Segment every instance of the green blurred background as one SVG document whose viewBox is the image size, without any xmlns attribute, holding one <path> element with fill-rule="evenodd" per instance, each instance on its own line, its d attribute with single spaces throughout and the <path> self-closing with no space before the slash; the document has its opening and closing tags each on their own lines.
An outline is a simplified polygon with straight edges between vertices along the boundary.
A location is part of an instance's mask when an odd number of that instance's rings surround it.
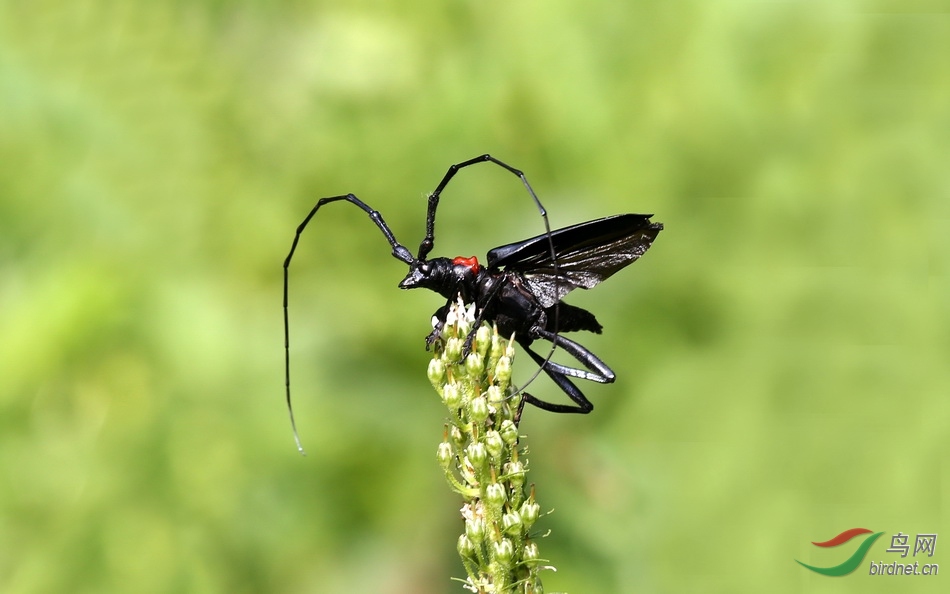
<svg viewBox="0 0 950 594">
<path fill-rule="evenodd" d="M 318 198 L 353 191 L 379 210 L 413 252 L 423 234 L 425 199 L 450 164 L 487 151 L 526 172 L 558 227 L 619 212 L 653 212 L 667 227 L 645 259 L 595 290 L 567 300 L 597 312 L 606 333 L 578 337 L 619 373 L 613 386 L 583 386 L 597 409 L 587 418 L 528 410 L 522 425 L 531 449 L 531 476 L 543 508 L 541 552 L 559 569 L 544 578 L 550 592 L 945 592 L 947 577 L 869 577 L 866 563 L 848 578 L 824 578 L 795 564 L 837 565 L 855 548 L 824 551 L 810 545 L 856 525 L 885 533 L 867 560 L 898 561 L 884 551 L 892 534 L 939 533 L 934 561 L 950 573 L 950 370 L 950 3 L 938 1 L 643 1 L 241 2 L 7 2 L 0 3 L 0 593 L 458 593 L 458 498 L 447 489 L 435 459 L 445 415 L 425 376 L 424 336 L 439 296 L 395 289 L 405 270 L 361 210 L 343 204 L 322 210 L 301 243 L 292 274 L 291 319 L 297 422 L 309 456 L 297 455 L 284 406 L 280 268 L 297 225 Z M 435 255 L 470 255 L 541 232 L 540 219 L 515 177 L 481 164 L 460 174 L 444 195 Z M 544 399 L 558 399 L 557 389 L 542 377 L 531 389 Z"/>
</svg>

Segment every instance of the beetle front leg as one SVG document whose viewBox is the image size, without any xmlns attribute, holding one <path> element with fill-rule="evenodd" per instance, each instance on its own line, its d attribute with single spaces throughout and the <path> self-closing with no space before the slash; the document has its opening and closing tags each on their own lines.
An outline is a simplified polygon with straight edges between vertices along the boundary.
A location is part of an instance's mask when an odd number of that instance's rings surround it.
<svg viewBox="0 0 950 594">
<path fill-rule="evenodd" d="M 432 345 L 441 337 L 448 313 L 453 300 L 448 300 L 445 306 L 441 307 L 433 314 L 432 319 L 433 330 L 426 336 L 426 350 L 429 351 Z"/>
<path fill-rule="evenodd" d="M 477 314 L 471 330 L 469 332 L 463 344 L 461 354 L 460 363 L 464 363 L 465 360 L 471 352 L 475 337 L 479 328 L 484 321 L 486 309 L 482 308 Z"/>
<path fill-rule="evenodd" d="M 490 285 L 483 298 L 477 300 L 478 308 L 476 316 L 471 329 L 467 336 L 462 349 L 460 362 L 463 362 L 471 352 L 473 343 L 479 328 L 487 317 L 489 311 L 493 306 L 493 302 L 504 285 L 504 283 L 495 283 Z"/>
</svg>

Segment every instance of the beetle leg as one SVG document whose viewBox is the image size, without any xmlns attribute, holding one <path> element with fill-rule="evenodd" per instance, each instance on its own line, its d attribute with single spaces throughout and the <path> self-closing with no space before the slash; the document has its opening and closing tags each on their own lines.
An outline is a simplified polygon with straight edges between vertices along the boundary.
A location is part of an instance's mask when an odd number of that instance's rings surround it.
<svg viewBox="0 0 950 594">
<path fill-rule="evenodd" d="M 441 307 L 433 314 L 432 319 L 433 330 L 426 336 L 426 350 L 429 351 L 431 347 L 441 336 L 444 327 L 447 314 L 453 301 L 452 300 L 448 300 L 445 306 Z"/>
<path fill-rule="evenodd" d="M 523 398 L 522 403 L 526 402 L 544 410 L 557 413 L 572 413 L 587 414 L 593 410 L 593 405 L 584 395 L 579 388 L 568 379 L 567 375 L 551 367 L 550 361 L 546 362 L 545 359 L 523 344 L 519 343 L 528 354 L 567 395 L 577 405 L 557 404 L 543 401 L 527 393 L 522 394 Z M 516 417 L 520 419 L 522 405 L 517 413 Z"/>
<path fill-rule="evenodd" d="M 532 332 L 538 337 L 549 341 L 562 348 L 582 364 L 588 371 L 569 367 L 547 360 L 543 366 L 545 368 L 561 374 L 600 383 L 612 383 L 616 377 L 613 371 L 594 354 L 584 346 L 559 334 L 554 333 L 535 327 Z"/>
<path fill-rule="evenodd" d="M 471 352 L 474 339 L 480 326 L 482 325 L 491 304 L 498 294 L 505 283 L 497 283 L 490 288 L 484 299 L 480 300 L 482 302 L 479 308 L 471 330 L 466 337 L 461 353 L 460 363 L 464 361 Z"/>
</svg>

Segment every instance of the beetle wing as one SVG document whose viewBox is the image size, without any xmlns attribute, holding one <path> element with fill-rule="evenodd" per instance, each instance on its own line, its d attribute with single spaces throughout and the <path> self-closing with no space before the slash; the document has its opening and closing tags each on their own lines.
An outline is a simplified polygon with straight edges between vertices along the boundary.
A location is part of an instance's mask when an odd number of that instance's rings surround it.
<svg viewBox="0 0 950 594">
<path fill-rule="evenodd" d="M 507 271 L 520 271 L 531 290 L 538 298 L 543 307 L 551 307 L 575 288 L 590 289 L 639 258 L 650 246 L 663 226 L 659 223 L 651 223 L 649 219 L 652 215 L 624 214 L 607 217 L 552 231 L 550 235 L 544 234 L 519 242 L 499 247 L 490 251 L 487 258 L 489 267 L 503 267 Z M 556 269 L 551 257 L 551 243 L 556 255 Z"/>
</svg>

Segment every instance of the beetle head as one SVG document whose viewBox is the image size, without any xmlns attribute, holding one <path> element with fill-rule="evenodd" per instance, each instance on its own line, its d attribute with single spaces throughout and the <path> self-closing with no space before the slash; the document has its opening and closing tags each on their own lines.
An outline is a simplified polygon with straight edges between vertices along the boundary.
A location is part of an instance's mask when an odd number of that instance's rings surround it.
<svg viewBox="0 0 950 594">
<path fill-rule="evenodd" d="M 417 260 L 410 264 L 409 274 L 398 284 L 401 289 L 427 288 L 447 298 L 452 298 L 460 293 L 466 295 L 470 293 L 468 287 L 475 279 L 480 268 L 476 259 L 459 257 L 454 259 L 444 258 L 434 258 L 430 260 Z"/>
</svg>

